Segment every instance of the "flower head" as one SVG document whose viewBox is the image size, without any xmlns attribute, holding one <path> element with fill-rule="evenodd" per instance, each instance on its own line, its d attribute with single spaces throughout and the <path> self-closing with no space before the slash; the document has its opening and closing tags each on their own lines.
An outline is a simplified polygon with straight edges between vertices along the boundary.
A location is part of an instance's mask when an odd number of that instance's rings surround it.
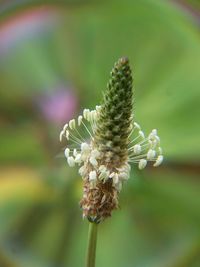
<svg viewBox="0 0 200 267">
<path fill-rule="evenodd" d="M 82 176 L 84 183 L 83 197 L 80 203 L 83 210 L 83 217 L 87 217 L 90 221 L 98 223 L 110 215 L 113 210 L 118 208 L 118 197 L 124 181 L 128 180 L 132 162 L 137 165 L 140 170 L 146 167 L 148 162 L 153 162 L 153 166 L 157 167 L 162 163 L 163 159 L 162 150 L 160 146 L 160 140 L 157 134 L 157 130 L 154 128 L 148 136 L 145 135 L 140 126 L 134 119 L 132 111 L 133 106 L 132 93 L 132 76 L 128 58 L 122 58 L 114 65 L 101 106 L 96 106 L 95 110 L 84 109 L 83 114 L 78 117 L 77 120 L 72 120 L 64 126 L 60 134 L 60 141 L 67 138 L 67 146 L 64 152 L 70 167 L 79 166 L 79 174 Z"/>
</svg>

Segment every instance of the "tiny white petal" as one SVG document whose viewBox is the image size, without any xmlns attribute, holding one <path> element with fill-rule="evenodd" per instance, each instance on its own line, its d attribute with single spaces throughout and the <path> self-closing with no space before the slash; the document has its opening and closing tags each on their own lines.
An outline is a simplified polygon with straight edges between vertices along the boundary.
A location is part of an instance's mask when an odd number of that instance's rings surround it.
<svg viewBox="0 0 200 267">
<path fill-rule="evenodd" d="M 97 166 L 98 164 L 97 160 L 93 157 L 90 157 L 89 162 L 90 160 L 90 162 L 93 166 Z"/>
<path fill-rule="evenodd" d="M 64 152 L 66 158 L 68 158 L 69 157 L 70 149 L 68 148 L 66 148 Z"/>
<path fill-rule="evenodd" d="M 80 126 L 82 122 L 83 116 L 79 115 L 81 116 L 78 116 L 78 126 Z"/>
<path fill-rule="evenodd" d="M 153 160 L 156 155 L 156 151 L 152 149 L 149 149 L 148 153 L 147 151 L 147 159 L 149 160 Z"/>
<path fill-rule="evenodd" d="M 89 180 L 91 181 L 96 180 L 97 176 L 96 171 L 91 171 L 89 174 Z"/>
<path fill-rule="evenodd" d="M 137 144 L 136 144 L 133 149 L 135 154 L 140 154 L 142 149 L 141 150 L 141 145 Z"/>
<path fill-rule="evenodd" d="M 75 165 L 75 161 L 73 157 L 71 156 L 69 157 L 68 157 L 67 161 L 70 167 L 74 167 Z"/>
<path fill-rule="evenodd" d="M 69 121 L 69 127 L 72 129 L 76 128 L 75 127 L 75 120 L 73 119 Z"/>
<path fill-rule="evenodd" d="M 163 161 L 163 155 L 159 155 L 156 161 L 153 166 L 156 167 L 160 165 Z"/>
<path fill-rule="evenodd" d="M 141 129 L 140 125 L 136 122 L 134 122 L 134 126 L 139 130 L 141 130 Z"/>
<path fill-rule="evenodd" d="M 142 159 L 139 161 L 138 168 L 141 170 L 145 168 L 147 164 L 147 160 L 143 159 Z"/>
</svg>

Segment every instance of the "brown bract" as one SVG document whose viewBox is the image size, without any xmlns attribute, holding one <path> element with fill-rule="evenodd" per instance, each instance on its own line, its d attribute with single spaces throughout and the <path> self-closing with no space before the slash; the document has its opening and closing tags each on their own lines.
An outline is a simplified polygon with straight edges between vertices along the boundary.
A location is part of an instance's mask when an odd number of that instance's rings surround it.
<svg viewBox="0 0 200 267">
<path fill-rule="evenodd" d="M 112 179 L 107 180 L 106 182 L 98 181 L 95 188 L 91 188 L 91 185 L 88 179 L 84 179 L 83 192 L 83 197 L 81 201 L 80 200 L 80 205 L 83 211 L 83 216 L 87 218 L 88 218 L 89 221 L 93 222 L 98 223 L 105 219 L 105 218 L 110 217 L 113 210 L 118 208 L 118 196 L 119 192 L 114 188 L 112 183 Z"/>
</svg>

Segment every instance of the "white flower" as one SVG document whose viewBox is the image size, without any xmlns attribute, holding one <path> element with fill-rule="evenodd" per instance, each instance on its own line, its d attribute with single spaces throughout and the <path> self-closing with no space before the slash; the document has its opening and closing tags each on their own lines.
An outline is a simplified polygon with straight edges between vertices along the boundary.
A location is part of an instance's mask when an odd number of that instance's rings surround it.
<svg viewBox="0 0 200 267">
<path fill-rule="evenodd" d="M 81 165 L 79 169 L 79 173 L 84 179 L 88 179 L 92 186 L 94 187 L 97 181 L 107 181 L 108 179 L 112 179 L 114 187 L 119 191 L 121 189 L 123 181 L 129 179 L 130 169 L 131 168 L 129 163 L 133 163 L 137 164 L 140 170 L 144 169 L 147 165 L 147 163 L 152 161 L 154 162 L 153 166 L 156 167 L 162 163 L 163 159 L 162 150 L 160 146 L 160 139 L 157 134 L 157 130 L 153 129 L 147 138 L 137 122 L 131 123 L 128 148 L 128 160 L 122 167 L 115 166 L 112 172 L 109 166 L 109 160 L 115 154 L 112 150 L 112 141 L 107 141 L 106 145 L 111 151 L 100 152 L 93 142 L 96 126 L 96 124 L 101 107 L 97 106 L 95 110 L 84 109 L 83 114 L 78 117 L 77 121 L 73 119 L 69 121 L 69 124 L 65 124 L 60 134 L 60 141 L 64 136 L 68 140 L 69 144 L 64 151 L 65 156 L 70 167 L 74 167 L 76 164 Z M 102 158 L 104 158 L 104 164 L 102 164 Z M 82 135 L 83 131 L 86 134 Z M 70 148 L 71 145 L 73 149 Z"/>
<path fill-rule="evenodd" d="M 70 120 L 68 124 L 65 124 L 60 134 L 60 142 L 66 137 L 67 143 L 64 153 L 70 168 L 77 164 L 79 167 L 79 172 L 83 179 L 83 196 L 80 205 L 83 210 L 83 216 L 88 218 L 92 222 L 98 223 L 104 219 L 110 216 L 113 210 L 118 208 L 118 196 L 124 182 L 129 179 L 131 166 L 133 163 L 141 170 L 145 168 L 147 164 L 151 164 L 155 167 L 159 166 L 163 160 L 163 156 L 159 137 L 156 129 L 153 129 L 147 136 L 143 131 L 141 126 L 135 121 L 132 113 L 133 107 L 132 72 L 127 58 L 123 57 L 116 62 L 111 72 L 111 76 L 103 99 L 102 106 L 96 106 L 95 110 L 84 109 L 82 114 L 76 119 Z"/>
</svg>

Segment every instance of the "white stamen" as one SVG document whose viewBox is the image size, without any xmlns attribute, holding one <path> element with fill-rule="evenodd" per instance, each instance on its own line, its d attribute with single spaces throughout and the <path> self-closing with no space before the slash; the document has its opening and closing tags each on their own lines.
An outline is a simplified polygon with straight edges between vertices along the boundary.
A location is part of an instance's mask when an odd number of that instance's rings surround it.
<svg viewBox="0 0 200 267">
<path fill-rule="evenodd" d="M 69 157 L 70 149 L 68 148 L 66 148 L 64 152 L 65 157 L 68 158 Z"/>
<path fill-rule="evenodd" d="M 144 132 L 140 130 L 139 132 L 140 138 L 141 136 L 144 140 L 145 137 Z"/>
<path fill-rule="evenodd" d="M 160 143 L 160 139 L 156 134 L 155 139 L 156 143 L 159 144 Z"/>
<path fill-rule="evenodd" d="M 69 131 L 66 131 L 66 137 L 68 141 L 69 139 Z"/>
<path fill-rule="evenodd" d="M 129 127 L 130 132 L 133 128 L 133 124 L 131 123 Z"/>
<path fill-rule="evenodd" d="M 153 129 L 152 132 L 152 134 L 156 136 L 157 134 L 157 129 Z"/>
<path fill-rule="evenodd" d="M 136 122 L 134 122 L 134 126 L 139 130 L 141 130 L 141 129 L 140 125 Z"/>
<path fill-rule="evenodd" d="M 83 117 L 86 119 L 88 111 L 90 110 L 88 109 L 84 109 L 83 112 Z"/>
<path fill-rule="evenodd" d="M 133 149 L 135 154 L 140 154 L 142 149 L 141 150 L 141 145 L 137 144 L 136 144 Z"/>
<path fill-rule="evenodd" d="M 62 139 L 62 138 L 64 134 L 64 133 L 63 129 L 60 133 L 59 139 L 61 143 Z"/>
<path fill-rule="evenodd" d="M 141 170 L 145 168 L 147 164 L 147 160 L 143 159 L 142 159 L 139 161 L 138 168 Z"/>
<path fill-rule="evenodd" d="M 64 133 L 65 132 L 68 126 L 68 124 L 66 123 L 63 128 Z"/>
<path fill-rule="evenodd" d="M 70 167 L 74 167 L 75 165 L 75 161 L 73 157 L 71 156 L 67 158 L 67 161 Z"/>
<path fill-rule="evenodd" d="M 91 117 L 92 113 L 91 115 L 92 111 L 89 111 L 87 115 L 87 119 L 90 123 L 92 120 L 92 115 Z"/>
<path fill-rule="evenodd" d="M 119 177 L 117 173 L 115 173 L 115 174 L 112 179 L 113 179 L 113 183 L 116 184 L 119 182 Z"/>
<path fill-rule="evenodd" d="M 81 164 L 80 163 L 82 162 L 81 158 L 81 154 L 77 154 L 75 158 L 75 163 Z"/>
<path fill-rule="evenodd" d="M 78 116 L 78 126 L 80 126 L 82 122 L 83 116 L 79 115 L 81 116 Z"/>
<path fill-rule="evenodd" d="M 88 109 L 84 109 L 83 113 L 83 117 L 87 120 L 89 121 L 90 119 L 90 110 Z"/>
<path fill-rule="evenodd" d="M 92 120 L 96 120 L 96 114 L 97 116 L 96 110 L 92 110 L 90 113 L 90 117 Z"/>
<path fill-rule="evenodd" d="M 90 146 L 86 143 L 82 143 L 81 146 L 81 151 L 84 152 L 90 152 Z"/>
<path fill-rule="evenodd" d="M 78 154 L 76 149 L 74 149 L 73 152 L 73 156 L 76 157 L 77 155 Z"/>
<path fill-rule="evenodd" d="M 163 155 L 159 155 L 156 161 L 153 166 L 156 167 L 160 165 L 163 161 Z"/>
<path fill-rule="evenodd" d="M 73 119 L 69 121 L 69 125 L 70 129 L 74 129 L 75 127 L 75 119 Z"/>
<path fill-rule="evenodd" d="M 96 106 L 96 111 L 99 112 L 101 108 L 101 106 L 99 105 Z"/>
<path fill-rule="evenodd" d="M 147 154 L 147 159 L 149 160 L 153 160 L 156 155 L 156 151 L 152 149 L 149 149 L 148 153 Z"/>
<path fill-rule="evenodd" d="M 154 140 L 157 135 L 157 130 L 155 129 L 153 129 L 150 134 L 149 133 L 148 139 Z"/>
</svg>

